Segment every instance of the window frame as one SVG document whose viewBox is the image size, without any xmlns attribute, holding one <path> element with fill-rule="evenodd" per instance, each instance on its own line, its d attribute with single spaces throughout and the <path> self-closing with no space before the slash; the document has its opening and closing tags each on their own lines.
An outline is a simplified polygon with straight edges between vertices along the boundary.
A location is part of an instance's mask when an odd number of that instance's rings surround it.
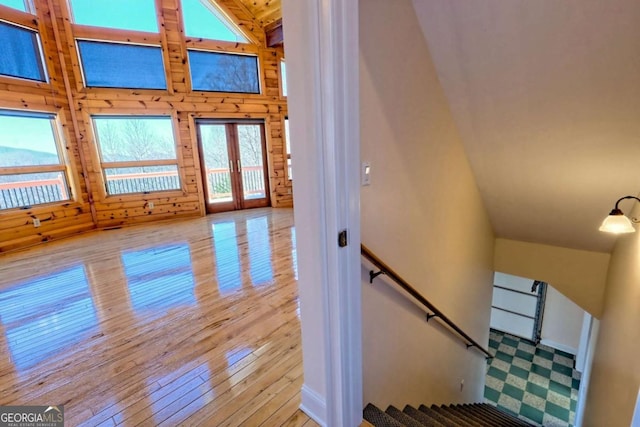
<svg viewBox="0 0 640 427">
<path fill-rule="evenodd" d="M 183 167 L 183 156 L 179 141 L 179 123 L 176 111 L 133 112 L 124 110 L 106 111 L 88 111 L 83 113 L 87 128 L 93 141 L 93 148 L 92 158 L 95 164 L 99 167 L 100 183 L 98 190 L 101 200 L 140 200 L 140 196 L 155 196 L 162 197 L 183 196 L 187 195 L 186 180 Z M 97 129 L 93 120 L 94 117 L 129 118 L 161 118 L 170 120 L 175 151 L 175 159 L 170 159 L 135 161 L 103 162 Z M 146 192 L 134 192 L 115 194 L 110 194 L 108 191 L 106 170 L 116 168 L 164 166 L 176 166 L 179 188 Z"/>
<path fill-rule="evenodd" d="M 35 33 L 38 48 L 37 57 L 40 61 L 44 77 L 44 81 L 40 80 L 36 80 L 18 76 L 0 75 L 0 83 L 5 83 L 13 85 L 17 84 L 41 88 L 51 88 L 51 82 L 52 76 L 50 72 L 52 66 L 45 52 L 45 48 L 41 34 L 43 29 L 41 23 L 40 15 L 35 16 L 29 12 L 23 12 L 6 6 L 0 5 L 0 12 L 2 12 L 2 17 L 0 21 L 9 25 L 21 28 Z"/>
<path fill-rule="evenodd" d="M 187 79 L 187 90 L 192 93 L 201 94 L 216 94 L 235 95 L 235 97 L 264 97 L 264 85 L 261 60 L 262 60 L 261 56 L 257 53 L 257 46 L 256 48 L 256 53 L 249 53 L 234 51 L 228 51 L 204 49 L 188 48 L 185 56 L 186 60 L 185 61 Z M 193 86 L 193 78 L 191 70 L 191 64 L 189 55 L 189 51 L 238 56 L 250 56 L 256 58 L 256 73 L 258 88 L 258 92 L 231 92 L 194 89 Z"/>
<path fill-rule="evenodd" d="M 285 76 L 283 76 L 283 67 L 284 65 L 285 75 L 286 73 L 286 61 L 284 57 L 279 58 L 278 69 L 278 78 L 279 84 L 280 98 L 286 100 L 288 95 L 288 89 L 287 87 L 287 92 L 286 94 L 284 90 L 286 86 Z"/>
<path fill-rule="evenodd" d="M 138 91 L 154 91 L 167 92 L 169 88 L 170 82 L 168 79 L 162 46 L 158 45 L 125 42 L 109 40 L 99 40 L 76 37 L 74 45 L 78 56 L 79 70 L 81 77 L 81 84 L 84 89 L 91 90 L 115 90 Z M 147 47 L 159 49 L 163 67 L 163 73 L 165 80 L 165 88 L 147 88 L 125 87 L 115 86 L 117 87 L 105 86 L 88 86 L 86 78 L 84 63 L 82 59 L 81 50 L 79 46 L 79 42 L 97 43 L 113 45 L 127 45 L 137 47 Z"/>
<path fill-rule="evenodd" d="M 0 104 L 0 115 L 6 115 L 2 112 L 10 112 L 17 116 L 52 116 L 50 119 L 52 130 L 52 134 L 59 162 L 55 164 L 19 166 L 4 167 L 0 166 L 0 176 L 43 173 L 59 173 L 64 177 L 65 189 L 68 197 L 57 201 L 0 209 L 0 214 L 20 210 L 46 208 L 53 205 L 62 205 L 71 203 L 77 201 L 77 194 L 74 183 L 73 176 L 74 171 L 71 165 L 66 151 L 64 142 L 67 137 L 64 132 L 64 124 L 62 120 L 62 111 L 57 109 L 53 110 L 41 109 L 26 109 L 6 108 Z"/>
<path fill-rule="evenodd" d="M 64 30 L 74 42 L 70 43 L 71 57 L 71 66 L 75 80 L 75 85 L 78 92 L 87 94 L 122 93 L 142 92 L 152 94 L 173 94 L 174 90 L 171 76 L 169 50 L 165 32 L 162 26 L 162 9 L 161 0 L 155 0 L 156 18 L 158 25 L 159 32 L 155 33 L 99 27 L 77 24 L 73 22 L 71 6 L 68 1 L 64 1 L 61 13 L 63 20 Z M 113 88 L 109 87 L 85 87 L 84 74 L 79 49 L 77 45 L 78 40 L 98 42 L 127 44 L 160 48 L 162 57 L 166 84 L 166 89 Z"/>
</svg>

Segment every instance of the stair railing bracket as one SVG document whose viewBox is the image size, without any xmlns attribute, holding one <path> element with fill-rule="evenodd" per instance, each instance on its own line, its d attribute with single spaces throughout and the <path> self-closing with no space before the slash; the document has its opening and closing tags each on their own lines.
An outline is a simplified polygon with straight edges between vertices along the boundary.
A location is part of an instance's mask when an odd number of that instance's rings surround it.
<svg viewBox="0 0 640 427">
<path fill-rule="evenodd" d="M 375 272 L 372 270 L 370 270 L 369 273 L 370 284 L 372 284 L 374 279 L 378 276 L 381 275 L 385 274 L 385 272 L 381 270 L 377 272 Z"/>
<path fill-rule="evenodd" d="M 468 349 L 472 347 L 477 347 L 477 345 L 475 344 L 466 344 L 466 348 Z"/>
<path fill-rule="evenodd" d="M 439 314 L 431 314 L 427 313 L 426 316 L 426 321 L 428 322 L 431 318 L 438 317 L 439 317 Z"/>
</svg>

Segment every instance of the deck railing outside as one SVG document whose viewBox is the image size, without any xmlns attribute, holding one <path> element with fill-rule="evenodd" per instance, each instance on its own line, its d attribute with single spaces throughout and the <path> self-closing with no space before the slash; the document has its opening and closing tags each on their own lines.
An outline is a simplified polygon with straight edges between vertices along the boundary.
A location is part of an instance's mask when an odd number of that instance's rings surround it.
<svg viewBox="0 0 640 427">
<path fill-rule="evenodd" d="M 0 209 L 7 209 L 25 207 L 41 204 L 63 201 L 69 199 L 69 193 L 63 175 L 59 174 L 55 179 L 6 182 L 0 182 Z M 177 170 L 159 172 L 137 173 L 110 175 L 105 176 L 108 194 L 144 193 L 143 192 L 173 190 L 181 188 Z M 212 198 L 227 198 L 231 196 L 231 176 L 229 170 L 225 168 L 212 168 L 207 170 L 207 180 Z M 243 185 L 245 197 L 258 196 L 265 193 L 264 175 L 262 166 L 249 166 L 242 168 Z"/>
</svg>

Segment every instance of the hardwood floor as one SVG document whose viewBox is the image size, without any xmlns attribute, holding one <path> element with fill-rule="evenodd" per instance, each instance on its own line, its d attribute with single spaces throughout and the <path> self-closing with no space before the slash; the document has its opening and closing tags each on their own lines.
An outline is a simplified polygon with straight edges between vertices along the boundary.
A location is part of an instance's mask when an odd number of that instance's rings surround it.
<svg viewBox="0 0 640 427">
<path fill-rule="evenodd" d="M 313 426 L 318 425 L 298 410 L 302 380 L 302 359 L 296 276 L 295 233 L 291 209 L 262 209 L 97 232 L 0 257 L 0 405 L 65 405 L 66 426 L 172 426 L 185 425 L 222 426 Z"/>
</svg>

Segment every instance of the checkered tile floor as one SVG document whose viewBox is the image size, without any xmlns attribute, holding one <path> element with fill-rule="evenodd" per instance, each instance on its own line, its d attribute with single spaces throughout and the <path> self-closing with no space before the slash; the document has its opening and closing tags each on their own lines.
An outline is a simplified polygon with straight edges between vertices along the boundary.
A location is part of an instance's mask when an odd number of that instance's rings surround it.
<svg viewBox="0 0 640 427">
<path fill-rule="evenodd" d="M 495 357 L 489 361 L 484 395 L 486 402 L 496 405 L 528 421 L 547 427 L 569 426 L 573 424 L 580 380 L 580 373 L 574 370 L 574 356 L 570 354 L 542 345 L 535 346 L 532 342 L 491 329 L 490 335 L 489 350 Z"/>
</svg>

